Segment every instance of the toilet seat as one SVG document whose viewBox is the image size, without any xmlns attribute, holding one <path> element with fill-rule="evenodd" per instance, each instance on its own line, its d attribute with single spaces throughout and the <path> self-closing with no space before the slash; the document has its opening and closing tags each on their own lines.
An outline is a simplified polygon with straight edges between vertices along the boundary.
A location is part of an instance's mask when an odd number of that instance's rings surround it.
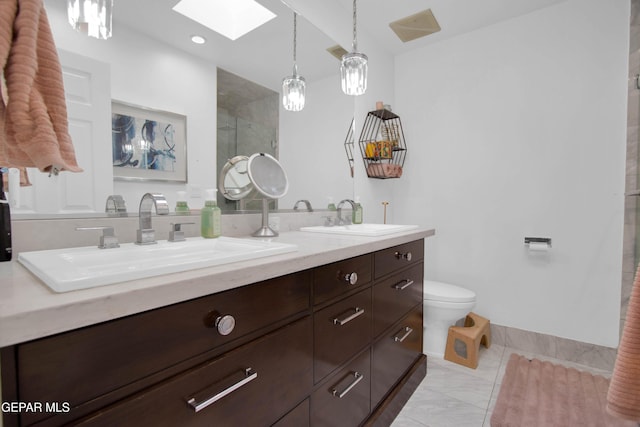
<svg viewBox="0 0 640 427">
<path fill-rule="evenodd" d="M 446 283 L 434 281 L 424 281 L 424 300 L 429 301 L 431 300 L 436 301 L 457 303 L 472 302 L 476 301 L 476 294 L 472 291 L 461 287 Z"/>
</svg>

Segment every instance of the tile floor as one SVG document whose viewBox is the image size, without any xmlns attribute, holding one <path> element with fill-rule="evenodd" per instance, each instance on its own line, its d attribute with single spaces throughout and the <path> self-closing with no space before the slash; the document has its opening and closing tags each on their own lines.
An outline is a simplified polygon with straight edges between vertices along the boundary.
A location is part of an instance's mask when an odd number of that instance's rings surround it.
<svg viewBox="0 0 640 427">
<path fill-rule="evenodd" d="M 491 414 L 496 401 L 505 367 L 511 353 L 518 353 L 530 358 L 536 357 L 541 360 L 546 360 L 609 377 L 612 376 L 610 372 L 513 349 L 492 345 L 490 349 L 481 348 L 478 368 L 474 370 L 442 359 L 428 358 L 427 376 L 417 389 L 393 423 L 391 427 L 489 427 Z"/>
</svg>

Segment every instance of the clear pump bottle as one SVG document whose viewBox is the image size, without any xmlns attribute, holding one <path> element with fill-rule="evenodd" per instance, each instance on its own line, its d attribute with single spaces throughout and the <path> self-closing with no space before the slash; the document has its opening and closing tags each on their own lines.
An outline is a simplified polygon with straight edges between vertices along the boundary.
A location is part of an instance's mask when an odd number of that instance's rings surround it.
<svg viewBox="0 0 640 427">
<path fill-rule="evenodd" d="M 205 238 L 218 238 L 221 234 L 221 209 L 217 206 L 216 195 L 217 190 L 213 189 L 205 190 L 205 205 L 201 211 L 201 235 Z"/>
</svg>

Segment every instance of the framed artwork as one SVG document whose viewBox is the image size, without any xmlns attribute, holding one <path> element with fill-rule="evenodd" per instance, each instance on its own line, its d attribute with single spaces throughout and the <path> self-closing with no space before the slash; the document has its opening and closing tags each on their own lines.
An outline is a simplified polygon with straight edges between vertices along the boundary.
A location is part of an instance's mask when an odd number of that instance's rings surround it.
<svg viewBox="0 0 640 427">
<path fill-rule="evenodd" d="M 133 180 L 149 180 L 187 182 L 187 153 L 186 130 L 186 117 L 178 114 L 156 110 L 124 103 L 119 101 L 112 101 L 112 154 L 114 179 Z"/>
</svg>

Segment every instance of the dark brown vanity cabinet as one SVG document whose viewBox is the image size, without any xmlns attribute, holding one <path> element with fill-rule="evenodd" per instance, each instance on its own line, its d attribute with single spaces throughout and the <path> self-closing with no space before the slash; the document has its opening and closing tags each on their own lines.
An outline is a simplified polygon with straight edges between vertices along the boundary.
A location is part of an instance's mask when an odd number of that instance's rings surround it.
<svg viewBox="0 0 640 427">
<path fill-rule="evenodd" d="M 115 320 L 2 349 L 3 401 L 55 402 L 69 406 L 69 412 L 54 413 L 44 410 L 5 415 L 5 426 L 20 425 L 62 425 L 89 416 L 83 423 L 101 425 L 103 419 L 111 420 L 122 416 L 118 425 L 139 425 L 130 414 L 141 408 L 142 413 L 162 402 L 162 409 L 182 407 L 192 411 L 188 402 L 191 394 L 206 395 L 209 385 L 213 390 L 226 384 L 232 387 L 239 371 L 248 367 L 257 371 L 259 380 L 250 381 L 244 389 L 250 390 L 269 379 L 274 371 L 281 385 L 291 380 L 293 384 L 304 378 L 304 384 L 297 386 L 304 392 L 289 397 L 288 404 L 292 407 L 306 396 L 312 384 L 312 326 L 310 318 L 311 270 L 300 272 Z M 291 341 L 292 351 L 284 358 L 287 348 L 275 345 L 269 340 L 252 349 L 251 345 L 259 339 L 306 316 L 304 333 L 286 332 L 284 342 Z M 234 362 L 228 355 L 245 349 L 258 359 L 263 367 L 258 371 L 258 363 L 250 360 Z M 191 420 L 176 425 L 198 425 L 202 414 L 213 411 L 208 407 Z M 263 364 L 284 361 L 292 365 L 292 372 L 287 375 L 287 366 Z M 225 405 L 235 397 L 227 396 L 214 406 Z M 269 389 L 265 394 L 272 396 L 278 395 Z M 232 361 L 232 366 L 227 366 L 226 360 Z"/>
<path fill-rule="evenodd" d="M 372 406 L 381 405 L 399 379 L 403 377 L 420 359 L 424 360 L 422 353 L 423 329 L 423 288 L 424 248 L 423 239 L 379 251 L 374 254 L 374 271 L 375 282 L 373 286 L 374 340 L 372 348 L 372 383 L 371 394 Z"/>
<path fill-rule="evenodd" d="M 342 368 L 320 383 L 311 397 L 311 426 L 359 426 L 369 415 L 371 408 L 370 392 L 371 388 L 371 367 L 370 350 L 368 347 L 354 359 L 350 361 Z"/>
<path fill-rule="evenodd" d="M 336 426 L 385 425 L 390 413 L 396 413 L 426 373 L 426 361 L 422 354 L 422 240 L 414 242 L 154 310 L 1 349 L 3 402 L 57 403 L 62 411 L 4 412 L 4 427 L 36 425 L 131 426 L 147 425 L 162 426 Z"/>
<path fill-rule="evenodd" d="M 367 288 L 355 294 L 314 313 L 314 379 L 316 383 L 342 365 L 359 351 L 370 345 L 372 334 L 371 289 Z"/>
<path fill-rule="evenodd" d="M 156 426 L 251 426 L 270 425 L 278 420 L 307 396 L 312 380 L 312 341 L 311 321 L 308 316 L 303 319 L 282 328 L 179 375 L 159 385 L 140 393 L 98 413 L 79 423 L 82 426 L 112 426 L 125 424 L 139 426 L 149 425 Z"/>
<path fill-rule="evenodd" d="M 390 328 L 374 343 L 372 352 L 373 356 L 372 372 L 373 378 L 371 393 L 372 405 L 377 405 L 384 397 L 403 374 L 410 368 L 422 351 L 422 307 L 416 307 Z"/>
</svg>

